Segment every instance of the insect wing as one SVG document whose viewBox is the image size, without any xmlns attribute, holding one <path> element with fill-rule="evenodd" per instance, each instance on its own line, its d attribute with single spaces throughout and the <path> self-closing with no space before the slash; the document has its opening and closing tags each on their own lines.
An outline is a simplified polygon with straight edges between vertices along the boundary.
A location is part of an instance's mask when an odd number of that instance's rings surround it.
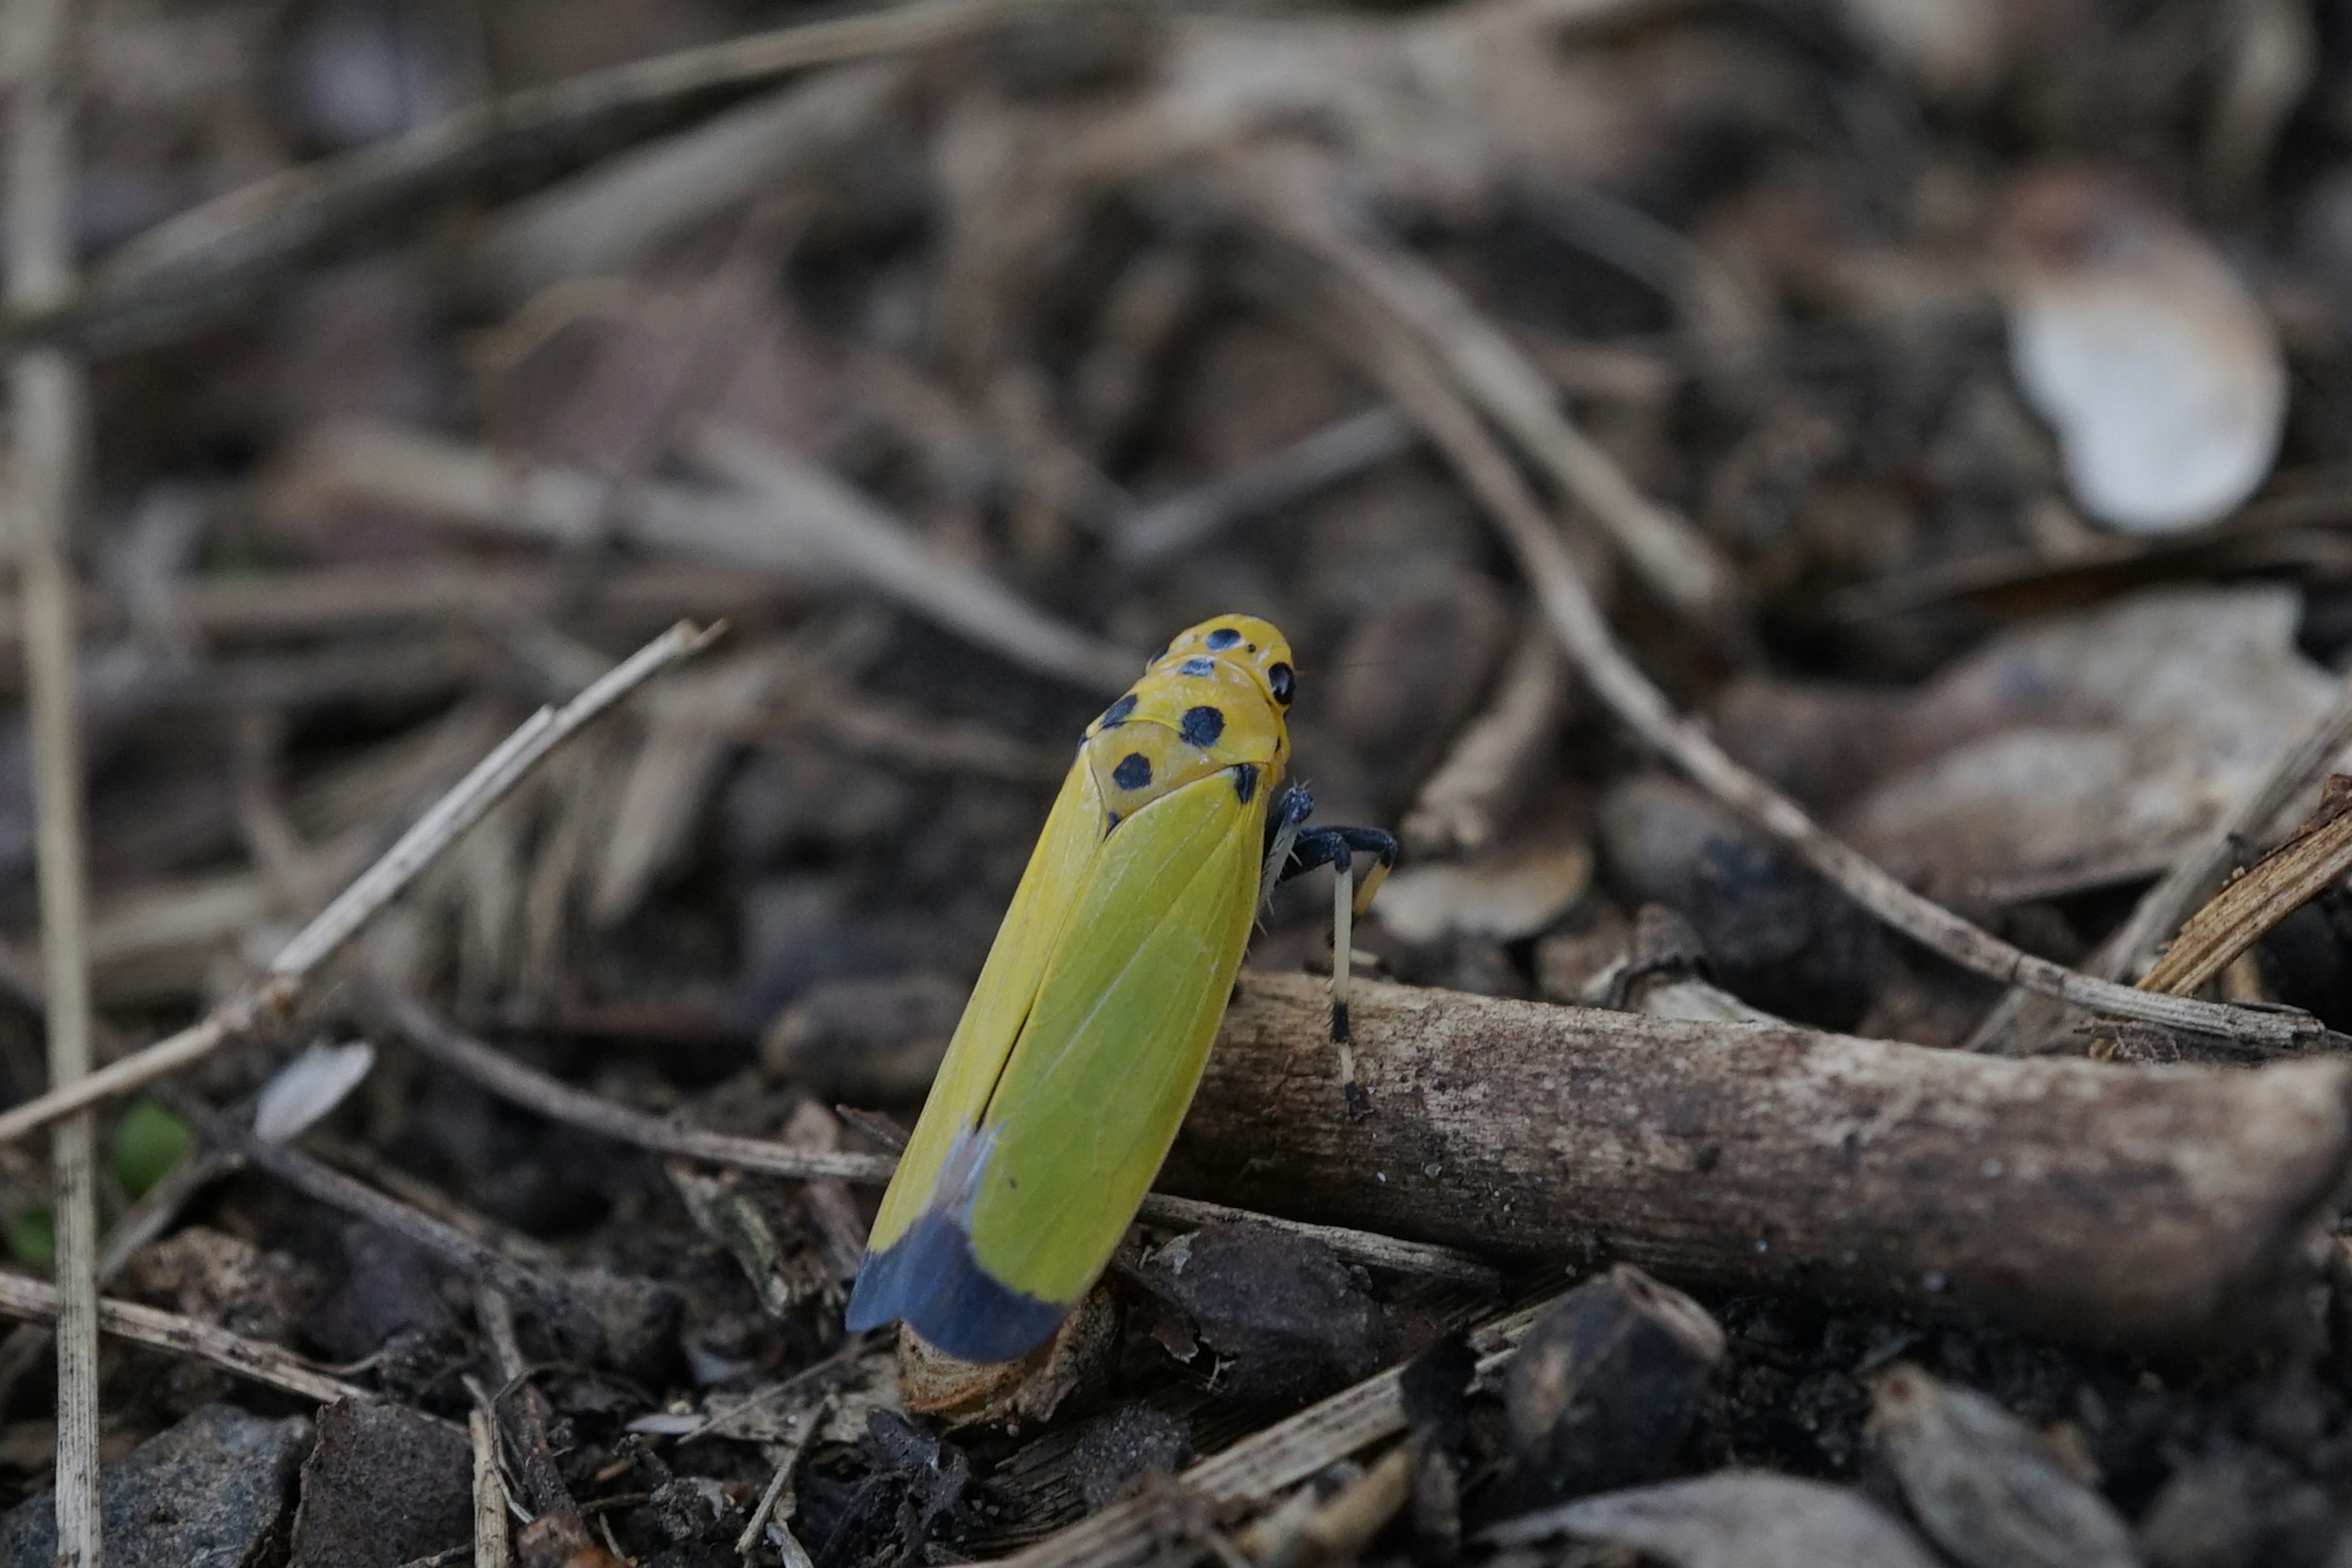
<svg viewBox="0 0 2352 1568">
<path fill-rule="evenodd" d="M 1074 1303 L 1106 1264 L 1160 1166 L 1196 1089 L 1249 935 L 1257 896 L 1266 791 L 1239 791 L 1230 769 L 1177 789 L 1139 811 L 1109 836 L 1083 888 L 991 1107 L 984 1132 L 986 1154 L 968 1220 L 971 1255 L 983 1273 L 1024 1296 L 1053 1303 Z"/>
</svg>

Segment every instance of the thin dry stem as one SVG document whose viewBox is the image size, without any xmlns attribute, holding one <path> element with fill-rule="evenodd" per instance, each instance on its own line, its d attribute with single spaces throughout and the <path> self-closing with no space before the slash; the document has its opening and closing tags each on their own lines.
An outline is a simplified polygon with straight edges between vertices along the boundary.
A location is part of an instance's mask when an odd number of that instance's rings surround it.
<svg viewBox="0 0 2352 1568">
<path fill-rule="evenodd" d="M 915 4 L 801 24 L 627 64 L 475 105 L 405 136 L 257 181 L 162 224 L 110 258 L 79 296 L 16 307 L 0 325 L 0 347 L 58 342 L 109 352 L 165 339 L 233 313 L 290 271 L 365 238 L 385 243 L 415 228 L 448 204 L 486 189 L 514 195 L 618 148 L 733 102 L 740 95 L 816 67 L 910 50 L 966 36 L 1065 0 L 920 0 Z"/>
<path fill-rule="evenodd" d="M 716 633 L 680 623 L 559 710 L 541 710 L 449 791 L 374 865 L 288 943 L 259 983 L 232 997 L 198 1024 L 74 1083 L 0 1114 L 0 1144 L 112 1096 L 128 1092 L 193 1062 L 288 1011 L 315 971 L 564 742 L 657 672 L 705 647 Z"/>
<path fill-rule="evenodd" d="M 1402 1399 L 1402 1369 L 1391 1369 L 1361 1382 L 1196 1464 L 1177 1478 L 1181 1488 L 1213 1505 L 1261 1503 L 1353 1454 L 1405 1430 L 1408 1424 Z M 1009 1568 L 1180 1568 L 1206 1550 L 1202 1544 L 1171 1545 L 1155 1526 L 1154 1499 L 1140 1496 L 1120 1501 L 1006 1560 Z M 1506 1357 L 1537 1320 L 1558 1300 L 1554 1297 L 1473 1330 L 1469 1341 L 1484 1372 Z"/>
<path fill-rule="evenodd" d="M 68 552 L 85 439 L 86 392 L 79 366 L 59 352 L 37 351 L 17 356 L 10 368 L 21 597 L 24 608 L 49 1078 L 52 1090 L 69 1088 L 89 1076 L 92 1055 L 76 589 Z M 92 1121 L 87 1112 L 61 1122 L 52 1137 L 55 1277 L 58 1282 L 56 1504 L 58 1564 L 94 1568 L 100 1563 L 98 1253 Z M 73 84 L 69 76 L 73 16 L 69 0 L 27 0 L 11 10 L 20 69 L 10 105 L 6 296 L 12 311 L 50 308 L 72 293 Z"/>
<path fill-rule="evenodd" d="M 472 1462 L 473 1536 L 472 1559 L 475 1568 L 509 1568 L 512 1561 L 512 1534 L 499 1463 L 499 1441 L 492 1418 L 488 1412 L 478 1407 L 467 1414 Z"/>
<path fill-rule="evenodd" d="M 2178 995 L 2190 995 L 2207 984 L 2281 921 L 2335 884 L 2352 868 L 2352 780 L 2337 777 L 2312 821 L 2292 839 L 2227 885 L 2185 922 L 2175 942 L 2140 982 L 2143 989 Z"/>
<path fill-rule="evenodd" d="M 800 535 L 818 559 L 863 584 L 1024 668 L 1088 688 L 1116 692 L 1131 682 L 1142 661 L 1136 654 L 1101 642 L 1042 612 L 985 574 L 941 560 L 925 547 L 913 530 L 827 471 L 788 454 L 752 431 L 709 424 L 688 439 L 688 447 L 698 459 L 768 504 L 770 531 Z"/>
<path fill-rule="evenodd" d="M 809 1408 L 789 1441 L 772 1446 L 768 1452 L 774 1468 L 772 1478 L 736 1542 L 736 1552 L 748 1563 L 772 1523 L 774 1534 L 790 1543 L 783 1548 L 788 1563 L 796 1551 L 804 1563 L 807 1555 L 793 1537 L 789 1526 L 795 1509 L 793 1496 L 793 1474 L 803 1454 L 824 1425 L 835 1401 L 830 1395 Z"/>
<path fill-rule="evenodd" d="M 1255 219 L 1339 271 L 1417 339 L 1459 391 L 1505 430 L 1569 497 L 1588 511 L 1658 597 L 1715 636 L 1737 631 L 1736 579 L 1715 546 L 1687 520 L 1640 491 L 1612 458 L 1569 420 L 1545 375 L 1439 271 L 1399 247 L 1374 243 L 1334 218 L 1325 169 L 1316 161 L 1278 170 L 1270 163 L 1259 165 L 1251 184 Z"/>
<path fill-rule="evenodd" d="M 101 1331 L 115 1337 L 209 1363 L 248 1380 L 323 1404 L 347 1398 L 365 1400 L 374 1397 L 366 1391 L 331 1376 L 277 1345 L 248 1338 L 183 1315 L 134 1303 L 101 1298 L 95 1317 Z M 32 1322 L 55 1323 L 58 1309 L 58 1293 L 47 1284 L 0 1271 L 0 1313 Z"/>
<path fill-rule="evenodd" d="M 1406 847 L 1417 854 L 1442 857 L 1473 855 L 1487 847 L 1508 814 L 1519 805 L 1547 762 L 1566 706 L 1570 681 L 1560 650 L 1545 626 L 1528 625 L 1486 706 L 1462 731 L 1441 765 L 1423 784 L 1400 828 Z"/>
<path fill-rule="evenodd" d="M 2145 893 L 2123 924 L 2081 965 L 2084 972 L 2099 979 L 2121 981 L 2143 968 L 2226 872 L 2242 846 L 2260 837 L 2289 805 L 2311 787 L 2352 742 L 2352 678 L 2345 679 L 2331 703 L 2304 732 L 2281 748 L 2241 795 L 2201 833 L 2181 849 L 2163 877 Z M 2028 1004 L 2032 992 L 2012 991 L 2002 997 L 1970 1034 L 1967 1048 L 2017 1054 L 2042 1042 L 2046 1033 L 2033 1023 Z"/>
<path fill-rule="evenodd" d="M 1418 437 L 1409 421 L 1392 407 L 1378 406 L 1336 421 L 1290 445 L 1216 479 L 1136 510 L 1117 520 L 1111 533 L 1110 552 L 1120 564 L 1131 570 L 1143 570 L 1206 543 L 1239 522 L 1296 503 L 1411 449 Z"/>
</svg>

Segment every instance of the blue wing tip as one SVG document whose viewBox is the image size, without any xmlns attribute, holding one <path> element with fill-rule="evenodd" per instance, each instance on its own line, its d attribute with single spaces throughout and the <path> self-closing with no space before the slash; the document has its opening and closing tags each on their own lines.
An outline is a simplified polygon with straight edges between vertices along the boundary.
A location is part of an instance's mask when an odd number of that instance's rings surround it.
<svg viewBox="0 0 2352 1568">
<path fill-rule="evenodd" d="M 1047 1341 L 1069 1311 L 1070 1304 L 1047 1301 L 1013 1289 L 987 1274 L 973 1253 L 968 1235 L 944 1214 L 926 1213 L 888 1250 L 866 1256 L 845 1311 L 845 1327 L 856 1332 L 902 1319 L 924 1342 L 960 1360 L 984 1363 L 1017 1360 Z"/>
</svg>

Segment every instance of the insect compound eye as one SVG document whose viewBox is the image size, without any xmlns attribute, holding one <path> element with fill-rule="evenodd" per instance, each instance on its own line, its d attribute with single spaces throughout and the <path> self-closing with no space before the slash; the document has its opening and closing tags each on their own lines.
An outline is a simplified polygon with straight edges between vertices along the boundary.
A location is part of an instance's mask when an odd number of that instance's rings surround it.
<svg viewBox="0 0 2352 1568">
<path fill-rule="evenodd" d="M 1276 662 L 1267 671 L 1268 683 L 1276 700 L 1286 707 L 1292 702 L 1295 692 L 1295 676 L 1291 666 L 1285 662 Z"/>
</svg>

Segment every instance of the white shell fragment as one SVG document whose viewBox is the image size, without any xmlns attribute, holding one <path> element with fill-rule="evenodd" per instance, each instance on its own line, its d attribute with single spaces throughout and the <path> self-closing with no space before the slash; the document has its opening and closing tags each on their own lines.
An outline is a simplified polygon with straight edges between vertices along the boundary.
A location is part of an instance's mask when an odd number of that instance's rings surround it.
<svg viewBox="0 0 2352 1568">
<path fill-rule="evenodd" d="M 2012 263 L 2003 278 L 2011 355 L 2020 388 L 2058 437 L 2067 484 L 2085 514 L 2113 528 L 2141 534 L 2168 533 L 2216 521 L 2243 502 L 2267 477 L 2277 452 L 2287 407 L 2287 373 L 2278 336 L 2262 309 L 2207 242 L 2173 218 L 2088 174 L 2049 170 L 2026 179 L 2011 197 L 2004 236 Z"/>
<path fill-rule="evenodd" d="M 265 1086 L 257 1100 L 253 1131 L 265 1142 L 286 1144 L 331 1114 L 371 1072 L 376 1057 L 372 1046 L 363 1041 L 334 1046 L 318 1040 L 279 1071 Z"/>
</svg>

